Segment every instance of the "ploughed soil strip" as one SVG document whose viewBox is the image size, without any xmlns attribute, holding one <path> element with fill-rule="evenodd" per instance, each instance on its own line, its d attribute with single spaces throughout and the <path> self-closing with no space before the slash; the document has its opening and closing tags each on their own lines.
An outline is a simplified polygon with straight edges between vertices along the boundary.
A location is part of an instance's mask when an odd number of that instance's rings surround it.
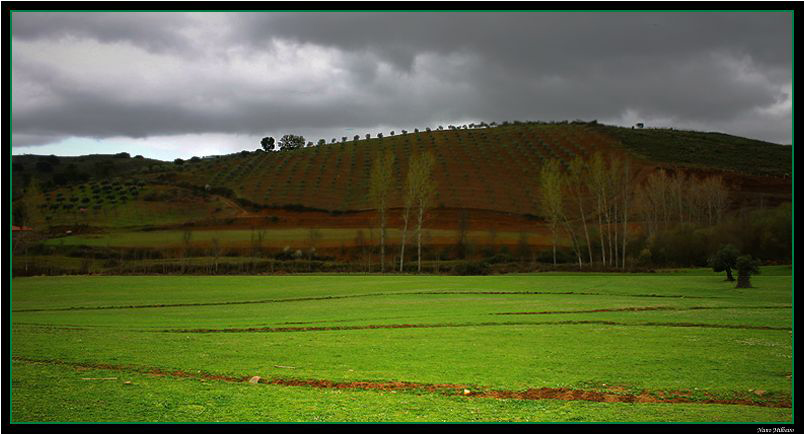
<svg viewBox="0 0 804 434">
<path fill-rule="evenodd" d="M 260 304 L 289 302 L 312 301 L 380 296 L 411 295 L 581 295 L 604 296 L 676 298 L 703 299 L 722 298 L 718 297 L 648 294 L 623 294 L 580 292 L 505 291 L 420 291 L 416 292 L 380 293 L 355 294 L 349 295 L 288 298 L 238 301 L 229 301 L 198 303 L 175 303 L 128 305 L 82 306 L 19 309 L 11 310 L 16 312 L 73 311 L 92 310 L 125 309 L 191 307 Z"/>
<path fill-rule="evenodd" d="M 612 293 L 580 292 L 571 291 L 561 292 L 532 291 L 423 291 L 419 292 L 411 292 L 406 294 L 432 295 L 430 294 L 445 295 L 455 294 L 466 295 L 472 295 L 476 294 L 483 295 L 580 295 L 603 296 L 632 297 L 646 297 L 669 298 L 702 299 L 716 299 L 725 297 L 705 296 L 671 295 L 657 294 L 624 294 Z"/>
<path fill-rule="evenodd" d="M 626 312 L 649 311 L 656 311 L 660 310 L 671 311 L 699 310 L 722 309 L 789 309 L 793 306 L 702 306 L 680 307 L 658 306 L 647 306 L 645 307 L 607 308 L 600 309 L 584 310 L 554 311 L 513 312 L 507 312 L 491 313 L 491 315 L 529 315 L 552 314 L 598 313 L 605 312 Z"/>
<path fill-rule="evenodd" d="M 371 293 L 367 294 L 362 294 L 335 296 L 305 297 L 277 299 L 237 301 L 210 302 L 204 303 L 186 303 L 164 304 L 124 305 L 92 306 L 82 306 L 51 308 L 36 308 L 12 310 L 12 312 L 32 312 L 55 311 L 97 310 L 119 309 L 158 308 L 189 307 L 216 306 L 231 305 L 262 304 L 272 303 L 325 300 L 364 297 L 388 295 L 397 295 L 393 293 Z"/>
<path fill-rule="evenodd" d="M 720 397 L 707 392 L 675 391 L 649 391 L 643 390 L 636 393 L 621 386 L 611 386 L 602 390 L 594 390 L 559 388 L 533 388 L 522 391 L 496 390 L 467 385 L 447 384 L 433 384 L 395 381 L 391 382 L 373 381 L 341 382 L 315 379 L 265 378 L 246 376 L 231 376 L 215 374 L 199 371 L 195 372 L 99 363 L 73 362 L 58 360 L 38 360 L 12 355 L 12 360 L 25 363 L 61 365 L 76 368 L 121 371 L 129 371 L 159 377 L 166 376 L 238 383 L 249 383 L 329 389 L 399 391 L 423 392 L 479 398 L 528 400 L 549 399 L 571 401 L 588 401 L 618 403 L 674 403 L 739 405 L 784 408 L 791 408 L 791 396 L 767 396 L 758 401 L 766 393 L 744 394 L 728 398 Z"/>
<path fill-rule="evenodd" d="M 593 324 L 622 326 L 677 327 L 723 328 L 732 329 L 781 330 L 790 330 L 790 327 L 759 326 L 744 325 L 689 323 L 661 322 L 651 322 L 629 323 L 601 320 L 578 320 L 576 321 L 529 322 L 491 322 L 469 323 L 444 323 L 422 324 L 391 324 L 369 325 L 337 326 L 280 327 L 223 328 L 219 329 L 169 329 L 155 330 L 155 332 L 182 333 L 231 333 L 254 332 L 301 332 L 381 329 L 428 328 L 446 328 L 469 327 L 528 325 L 574 325 Z"/>
</svg>

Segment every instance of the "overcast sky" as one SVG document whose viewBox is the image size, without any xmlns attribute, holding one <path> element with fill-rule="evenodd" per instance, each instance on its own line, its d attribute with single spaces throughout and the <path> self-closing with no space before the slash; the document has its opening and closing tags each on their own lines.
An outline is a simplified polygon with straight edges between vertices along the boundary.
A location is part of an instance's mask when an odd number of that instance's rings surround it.
<svg viewBox="0 0 804 434">
<path fill-rule="evenodd" d="M 792 136 L 792 18 L 790 13 L 78 13 L 15 12 L 12 16 L 12 153 L 74 155 L 125 151 L 163 160 L 257 149 L 260 137 L 302 133 L 308 141 L 399 130 L 479 121 L 592 119 L 617 125 L 645 124 L 721 132 L 788 144 Z"/>
</svg>

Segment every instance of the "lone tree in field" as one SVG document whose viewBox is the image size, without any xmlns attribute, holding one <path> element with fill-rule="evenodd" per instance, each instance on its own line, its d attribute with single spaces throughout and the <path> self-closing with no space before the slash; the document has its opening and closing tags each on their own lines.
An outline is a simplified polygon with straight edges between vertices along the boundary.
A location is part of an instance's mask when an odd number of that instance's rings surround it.
<svg viewBox="0 0 804 434">
<path fill-rule="evenodd" d="M 275 148 L 275 141 L 273 137 L 264 137 L 261 141 L 261 146 L 263 150 L 268 151 L 273 151 Z"/>
<path fill-rule="evenodd" d="M 305 139 L 303 136 L 299 136 L 288 134 L 282 137 L 279 141 L 279 146 L 280 150 L 285 151 L 303 148 L 305 144 Z"/>
<path fill-rule="evenodd" d="M 751 288 L 750 277 L 753 274 L 759 274 L 759 260 L 753 258 L 749 255 L 744 255 L 737 258 L 735 267 L 738 272 L 738 278 L 736 288 Z"/>
<path fill-rule="evenodd" d="M 386 212 L 393 183 L 393 168 L 394 156 L 390 153 L 378 153 L 371 168 L 369 191 L 369 198 L 373 206 L 377 211 L 379 215 L 380 235 L 381 272 L 384 272 L 385 243 L 386 235 Z"/>
<path fill-rule="evenodd" d="M 728 244 L 721 247 L 716 254 L 709 258 L 708 265 L 712 268 L 714 272 L 726 272 L 726 281 L 734 281 L 732 270 L 736 267 L 736 263 L 739 252 L 733 245 Z"/>
</svg>

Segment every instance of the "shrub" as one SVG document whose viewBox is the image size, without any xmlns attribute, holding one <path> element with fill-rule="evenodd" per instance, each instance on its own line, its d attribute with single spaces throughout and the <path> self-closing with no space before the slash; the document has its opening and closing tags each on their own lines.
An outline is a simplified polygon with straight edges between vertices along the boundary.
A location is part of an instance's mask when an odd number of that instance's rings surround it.
<svg viewBox="0 0 804 434">
<path fill-rule="evenodd" d="M 489 265 L 485 262 L 459 262 L 452 267 L 451 273 L 454 275 L 488 275 L 490 272 Z"/>
<path fill-rule="evenodd" d="M 751 257 L 750 255 L 742 255 L 736 259 L 736 268 L 738 272 L 738 280 L 736 288 L 751 288 L 750 277 L 753 274 L 759 274 L 759 269 L 760 261 Z"/>
<path fill-rule="evenodd" d="M 712 268 L 714 272 L 721 272 L 725 271 L 727 276 L 725 281 L 734 281 L 732 274 L 732 270 L 736 265 L 736 261 L 739 254 L 738 250 L 732 244 L 727 244 L 720 248 L 716 254 L 709 258 L 708 265 Z"/>
</svg>

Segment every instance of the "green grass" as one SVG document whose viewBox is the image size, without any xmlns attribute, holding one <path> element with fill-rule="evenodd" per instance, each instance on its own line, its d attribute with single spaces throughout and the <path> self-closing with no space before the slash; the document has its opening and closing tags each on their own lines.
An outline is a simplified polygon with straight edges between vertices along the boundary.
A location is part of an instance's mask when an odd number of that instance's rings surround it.
<svg viewBox="0 0 804 434">
<path fill-rule="evenodd" d="M 158 378 L 141 374 L 99 370 L 77 371 L 71 368 L 15 363 L 13 368 L 19 376 L 13 380 L 15 412 L 22 414 L 19 421 L 77 421 L 129 422 L 133 421 L 164 422 L 206 421 L 213 422 L 251 421 L 256 422 L 380 422 L 391 421 L 414 422 L 554 422 L 558 421 L 593 422 L 616 420 L 624 418 L 649 422 L 684 420 L 708 422 L 749 422 L 785 420 L 789 418 L 789 409 L 772 409 L 727 405 L 670 404 L 640 404 L 552 401 L 490 400 L 428 394 L 330 390 L 262 385 L 230 384 L 179 378 Z M 105 381 L 80 380 L 89 377 L 118 379 Z M 59 401 L 43 400 L 42 395 L 61 397 Z M 124 385 L 123 381 L 131 381 L 133 385 Z"/>
<path fill-rule="evenodd" d="M 699 421 L 790 422 L 792 409 L 710 404 L 634 404 L 544 400 L 532 401 L 458 397 L 429 392 L 342 390 L 219 382 L 145 375 L 141 371 L 154 368 L 221 375 L 349 381 L 404 381 L 431 384 L 449 383 L 484 389 L 515 390 L 544 387 L 594 389 L 613 384 L 634 391 L 689 391 L 696 400 L 705 394 L 727 399 L 765 390 L 759 400 L 789 397 L 792 391 L 791 276 L 778 266 L 754 278 L 754 289 L 737 290 L 716 274 L 692 271 L 642 275 L 553 273 L 473 277 L 415 276 L 79 277 L 42 277 L 13 279 L 13 356 L 25 359 L 14 362 L 12 376 L 12 420 L 203 421 Z M 410 323 L 421 327 L 264 332 L 181 333 L 187 329 L 386 326 Z M 29 360 L 124 366 L 123 370 L 77 370 L 69 365 L 33 362 Z M 674 309 L 580 313 L 574 311 L 647 307 Z M 102 307 L 181 303 L 185 306 L 97 309 Z M 495 315 L 504 312 L 545 312 L 562 312 L 536 315 Z M 115 377 L 119 380 L 85 381 L 82 377 Z M 26 311 L 22 310 L 73 308 L 82 309 Z M 488 290 L 514 294 L 482 294 Z M 681 323 L 696 324 L 692 327 L 673 327 Z"/>
</svg>

